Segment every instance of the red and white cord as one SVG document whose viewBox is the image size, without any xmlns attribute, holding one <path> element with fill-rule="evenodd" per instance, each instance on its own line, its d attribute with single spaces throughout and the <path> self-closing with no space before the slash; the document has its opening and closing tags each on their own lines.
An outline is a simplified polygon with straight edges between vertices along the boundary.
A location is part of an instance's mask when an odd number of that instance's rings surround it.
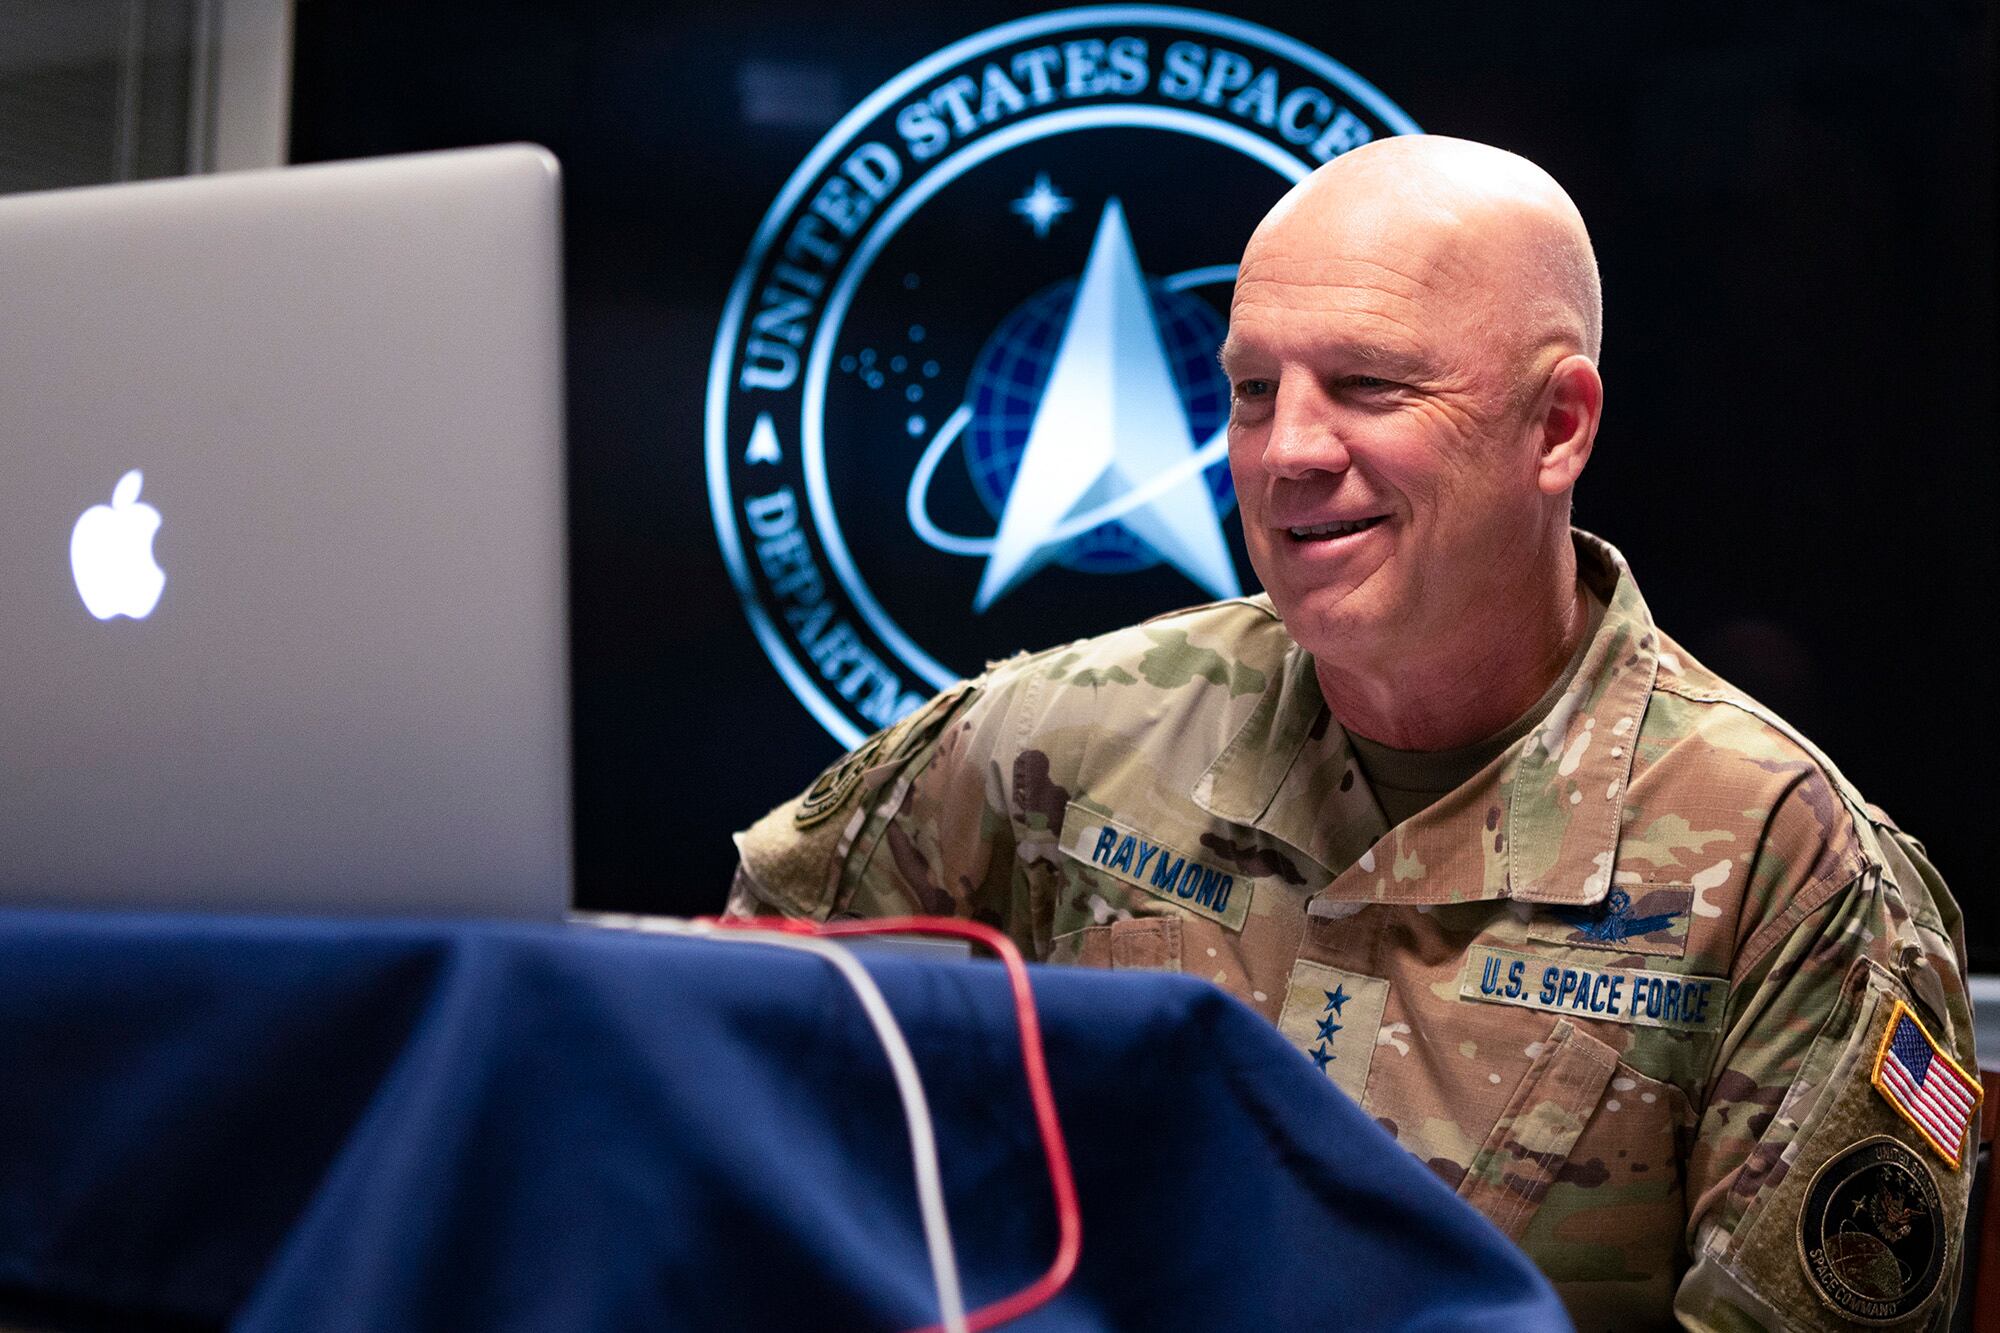
<svg viewBox="0 0 2000 1333">
<path fill-rule="evenodd" d="M 691 921 L 666 918 L 579 914 L 594 924 L 674 935 L 732 939 L 813 953 L 832 963 L 858 997 L 888 1057 L 908 1126 L 919 1203 L 941 1322 L 917 1333 L 981 1333 L 1048 1303 L 1072 1277 L 1081 1251 L 1081 1219 L 1071 1166 L 1056 1111 L 1033 994 L 1020 952 L 1009 937 L 983 924 L 948 918 L 906 917 L 821 924 L 782 918 L 702 918 Z M 1047 1270 L 1026 1288 L 966 1314 L 937 1161 L 933 1122 L 915 1063 L 903 1034 L 878 987 L 850 951 L 826 937 L 898 934 L 956 937 L 978 943 L 997 955 L 1008 975 L 1030 1097 L 1044 1151 L 1058 1225 L 1057 1253 Z"/>
</svg>

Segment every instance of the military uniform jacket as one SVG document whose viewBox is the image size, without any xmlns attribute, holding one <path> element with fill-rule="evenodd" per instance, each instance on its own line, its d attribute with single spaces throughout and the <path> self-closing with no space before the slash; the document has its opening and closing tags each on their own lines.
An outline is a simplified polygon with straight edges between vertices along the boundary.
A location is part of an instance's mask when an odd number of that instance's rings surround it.
<svg viewBox="0 0 2000 1333">
<path fill-rule="evenodd" d="M 1660 633 L 1616 550 L 1579 532 L 1579 569 L 1608 608 L 1572 684 L 1539 727 L 1456 791 L 1390 829 L 1302 651 L 1262 597 L 1218 603 L 990 668 L 865 744 L 743 835 L 731 910 L 811 916 L 935 913 L 997 923 L 1033 957 L 1108 967 L 1174 969 L 1209 979 L 1261 1012 L 1336 1084 L 1539 1262 L 1583 1328 L 1926 1326 L 1945 1318 L 1956 1286 L 1972 1151 L 1964 1082 L 1977 1086 L 1958 910 L 1919 846 L 1862 799 L 1815 749 Z"/>
</svg>

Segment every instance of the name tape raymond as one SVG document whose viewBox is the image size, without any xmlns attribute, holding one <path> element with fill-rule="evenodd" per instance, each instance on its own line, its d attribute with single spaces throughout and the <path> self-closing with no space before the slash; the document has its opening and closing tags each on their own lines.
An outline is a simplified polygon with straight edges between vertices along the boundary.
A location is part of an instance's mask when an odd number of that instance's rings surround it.
<svg viewBox="0 0 2000 1333">
<path fill-rule="evenodd" d="M 1065 855 L 1234 931 L 1240 931 L 1246 918 L 1253 887 L 1251 879 L 1198 859 L 1116 822 L 1098 817 L 1072 804 L 1060 845 Z"/>
</svg>

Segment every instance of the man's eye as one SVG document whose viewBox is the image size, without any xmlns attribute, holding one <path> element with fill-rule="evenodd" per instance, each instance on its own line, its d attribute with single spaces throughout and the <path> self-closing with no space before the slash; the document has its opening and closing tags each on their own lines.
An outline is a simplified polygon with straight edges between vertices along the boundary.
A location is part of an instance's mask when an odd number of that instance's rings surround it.
<svg viewBox="0 0 2000 1333">
<path fill-rule="evenodd" d="M 1239 382 L 1235 387 L 1236 396 L 1240 398 L 1252 398 L 1266 396 L 1274 387 L 1271 381 L 1260 379 L 1247 379 Z"/>
<path fill-rule="evenodd" d="M 1391 387 L 1392 382 L 1378 377 L 1368 376 L 1350 376 L 1346 381 L 1349 387 L 1366 390 L 1373 390 Z"/>
</svg>

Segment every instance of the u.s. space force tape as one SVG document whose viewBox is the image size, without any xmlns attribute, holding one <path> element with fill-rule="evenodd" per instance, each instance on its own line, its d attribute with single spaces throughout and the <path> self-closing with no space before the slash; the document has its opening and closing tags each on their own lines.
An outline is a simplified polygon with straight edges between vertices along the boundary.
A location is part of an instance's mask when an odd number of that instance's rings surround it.
<svg viewBox="0 0 2000 1333">
<path fill-rule="evenodd" d="M 1490 947 L 1469 949 L 1459 987 L 1461 998 L 1488 1003 L 1505 1004 L 1619 1022 L 1698 1032 L 1719 1030 L 1728 1004 L 1729 982 L 1722 978 L 1687 975 L 1652 969 L 1605 967 Z"/>
</svg>

